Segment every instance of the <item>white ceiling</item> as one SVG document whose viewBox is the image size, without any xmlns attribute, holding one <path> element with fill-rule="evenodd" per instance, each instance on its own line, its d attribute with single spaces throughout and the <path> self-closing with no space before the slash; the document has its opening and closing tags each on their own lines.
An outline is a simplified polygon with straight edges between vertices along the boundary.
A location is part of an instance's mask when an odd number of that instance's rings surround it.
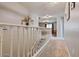
<svg viewBox="0 0 79 59">
<path fill-rule="evenodd" d="M 22 5 L 26 8 L 28 8 L 29 12 L 32 13 L 37 13 L 41 15 L 48 15 L 46 14 L 51 15 L 52 15 L 60 13 L 64 13 L 64 8 L 65 10 L 64 6 L 65 8 L 65 3 L 60 3 L 48 2 L 40 2 L 34 3 L 36 2 L 32 2 L 30 3 L 19 3 Z"/>
<path fill-rule="evenodd" d="M 13 2 L 15 3 L 11 2 L 0 2 L 0 9 L 2 7 L 3 8 L 14 12 L 19 15 L 26 15 L 30 14 L 28 15 L 32 14 L 36 14 L 41 16 L 50 15 L 58 15 L 62 14 L 60 15 L 64 14 L 65 4 L 64 2 L 55 3 L 53 2 Z"/>
</svg>

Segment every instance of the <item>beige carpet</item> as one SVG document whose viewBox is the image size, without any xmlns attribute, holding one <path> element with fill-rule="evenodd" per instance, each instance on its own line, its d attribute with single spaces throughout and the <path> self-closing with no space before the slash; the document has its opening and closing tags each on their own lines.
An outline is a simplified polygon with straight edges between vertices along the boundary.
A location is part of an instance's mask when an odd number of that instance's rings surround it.
<svg viewBox="0 0 79 59">
<path fill-rule="evenodd" d="M 63 41 L 65 40 L 51 40 L 46 46 L 37 56 L 40 57 L 69 57 L 70 55 L 67 47 L 65 42 Z"/>
</svg>

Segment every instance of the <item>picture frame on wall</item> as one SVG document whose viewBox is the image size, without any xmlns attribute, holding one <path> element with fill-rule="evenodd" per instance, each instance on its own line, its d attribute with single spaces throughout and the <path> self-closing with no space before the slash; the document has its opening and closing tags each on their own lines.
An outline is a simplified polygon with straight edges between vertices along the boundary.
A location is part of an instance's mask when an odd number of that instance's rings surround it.
<svg viewBox="0 0 79 59">
<path fill-rule="evenodd" d="M 65 14 L 65 19 L 68 21 L 70 18 L 70 10 L 71 10 L 70 6 L 70 2 L 68 2 L 66 3 Z"/>
<path fill-rule="evenodd" d="M 75 2 L 71 2 L 71 9 L 72 11 L 75 7 Z"/>
</svg>

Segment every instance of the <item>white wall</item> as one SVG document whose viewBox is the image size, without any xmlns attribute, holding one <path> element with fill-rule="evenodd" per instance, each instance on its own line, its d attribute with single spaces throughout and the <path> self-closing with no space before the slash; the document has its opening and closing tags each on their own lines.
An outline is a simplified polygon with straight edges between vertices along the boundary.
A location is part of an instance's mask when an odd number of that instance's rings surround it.
<svg viewBox="0 0 79 59">
<path fill-rule="evenodd" d="M 34 20 L 32 21 L 34 22 L 30 21 L 30 26 L 33 26 L 38 27 L 39 26 L 39 22 L 38 15 L 37 14 L 33 14 L 32 16 L 31 14 L 31 20 Z"/>
<path fill-rule="evenodd" d="M 64 38 L 64 19 L 60 18 L 62 17 L 57 17 L 57 37 Z"/>
<path fill-rule="evenodd" d="M 20 24 L 21 17 L 13 12 L 9 11 L 5 9 L 0 9 L 0 23 L 9 23 L 16 24 Z"/>
<path fill-rule="evenodd" d="M 76 3 L 76 8 L 71 11 L 71 13 L 70 20 L 67 22 L 65 22 L 65 30 L 64 28 L 65 32 L 64 30 L 65 34 L 65 40 L 68 46 L 70 53 L 71 56 L 73 56 L 77 57 L 75 56 L 79 57 L 79 3 Z"/>
<path fill-rule="evenodd" d="M 33 13 L 29 13 L 29 12 L 25 7 L 18 3 L 0 3 L 0 23 L 4 23 L 17 24 L 21 24 L 21 19 L 22 19 L 26 16 L 28 15 L 31 16 L 31 17 L 33 21 L 34 22 L 30 22 L 30 25 L 37 26 L 38 26 L 38 15 Z"/>
</svg>

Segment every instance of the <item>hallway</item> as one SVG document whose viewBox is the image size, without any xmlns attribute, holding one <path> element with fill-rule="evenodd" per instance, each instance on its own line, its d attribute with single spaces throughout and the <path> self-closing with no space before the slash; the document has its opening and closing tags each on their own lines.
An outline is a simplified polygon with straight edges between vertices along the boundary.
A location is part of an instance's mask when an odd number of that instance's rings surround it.
<svg viewBox="0 0 79 59">
<path fill-rule="evenodd" d="M 70 16 L 70 18 L 68 22 L 66 18 L 65 20 L 65 15 L 68 16 L 69 16 L 68 14 L 65 14 L 65 11 L 67 11 L 68 12 L 69 10 L 65 10 L 66 7 L 66 3 L 70 3 L 68 2 L 55 2 L 57 3 L 53 2 L 0 2 L 0 56 L 3 57 L 68 57 L 79 56 L 79 51 L 78 53 L 79 47 L 78 48 L 79 28 L 79 19 L 78 21 L 79 15 L 78 17 L 79 11 L 79 3 L 76 3 L 76 8 L 70 11 Z M 67 4 L 67 8 L 69 7 Z M 71 4 L 70 7 L 71 9 Z"/>
</svg>

